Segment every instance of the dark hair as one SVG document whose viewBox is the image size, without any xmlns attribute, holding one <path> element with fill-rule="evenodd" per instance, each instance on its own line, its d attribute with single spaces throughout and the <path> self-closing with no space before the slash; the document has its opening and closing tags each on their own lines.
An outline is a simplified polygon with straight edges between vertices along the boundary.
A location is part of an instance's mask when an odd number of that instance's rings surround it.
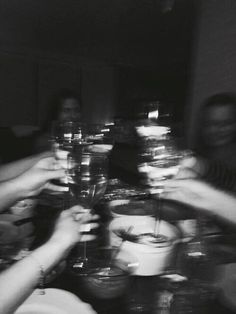
<svg viewBox="0 0 236 314">
<path fill-rule="evenodd" d="M 197 134 L 195 144 L 195 148 L 200 154 L 204 151 L 206 151 L 207 153 L 208 148 L 205 142 L 205 140 L 203 136 L 203 119 L 205 118 L 204 111 L 214 108 L 218 106 L 222 106 L 230 105 L 235 111 L 235 121 L 236 119 L 236 95 L 233 93 L 220 93 L 213 95 L 208 98 L 204 101 L 202 106 L 199 112 L 198 121 L 198 126 L 196 134 Z"/>
<path fill-rule="evenodd" d="M 77 100 L 81 108 L 81 103 L 79 95 L 74 91 L 69 89 L 64 88 L 64 89 L 59 90 L 57 93 L 52 96 L 49 102 L 48 107 L 48 113 L 47 117 L 45 121 L 42 129 L 45 131 L 49 129 L 51 125 L 52 121 L 56 121 L 58 118 L 59 113 L 61 110 L 61 106 L 64 100 L 72 98 Z"/>
<path fill-rule="evenodd" d="M 221 94 L 216 94 L 208 98 L 203 104 L 203 109 L 213 108 L 214 107 L 220 105 L 226 105 L 231 104 L 235 106 L 236 109 L 236 95 L 232 93 L 219 93 Z"/>
</svg>

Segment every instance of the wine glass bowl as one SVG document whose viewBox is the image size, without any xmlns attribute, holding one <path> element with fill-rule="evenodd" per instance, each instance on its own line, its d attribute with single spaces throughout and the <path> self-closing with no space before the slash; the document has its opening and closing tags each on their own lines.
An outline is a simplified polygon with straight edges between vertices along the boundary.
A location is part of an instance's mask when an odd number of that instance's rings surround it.
<svg viewBox="0 0 236 314">
<path fill-rule="evenodd" d="M 105 192 L 108 180 L 107 175 L 107 156 L 100 154 L 88 153 L 84 153 L 80 154 L 72 154 L 68 156 L 68 180 L 70 192 L 72 197 L 76 203 L 84 206 L 89 208 L 93 206 L 98 202 Z"/>
<path fill-rule="evenodd" d="M 84 277 L 84 286 L 91 294 L 100 299 L 109 299 L 118 297 L 124 293 L 128 285 L 129 281 L 129 277 L 134 270 L 137 263 L 136 259 L 132 255 L 127 252 L 121 252 L 116 248 L 112 248 L 109 247 L 105 248 L 101 248 L 93 258 L 91 264 L 90 269 L 86 277 Z"/>
<path fill-rule="evenodd" d="M 68 160 L 67 175 L 69 188 L 70 198 L 70 205 L 81 205 L 86 208 L 90 209 L 98 202 L 105 192 L 108 180 L 107 175 L 108 160 L 106 154 L 98 154 L 86 152 L 82 153 L 78 151 L 74 151 L 73 153 L 68 155 Z M 87 245 L 85 241 L 82 248 L 78 243 L 78 251 L 80 251 L 72 262 L 71 269 L 76 275 L 86 275 L 88 271 L 90 266 L 90 262 L 87 253 Z M 81 249 L 83 253 L 81 257 Z"/>
</svg>

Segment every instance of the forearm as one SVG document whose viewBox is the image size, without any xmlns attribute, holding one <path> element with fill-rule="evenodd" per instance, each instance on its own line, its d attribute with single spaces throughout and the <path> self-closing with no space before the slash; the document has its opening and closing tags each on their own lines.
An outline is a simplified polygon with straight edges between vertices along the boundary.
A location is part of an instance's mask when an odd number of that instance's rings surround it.
<svg viewBox="0 0 236 314">
<path fill-rule="evenodd" d="M 7 180 L 9 181 L 1 182 L 0 183 L 0 212 L 1 212 L 8 208 L 12 205 L 17 201 L 24 198 L 26 195 L 26 193 L 24 191 L 23 186 L 16 184 L 15 185 L 15 180 Z"/>
<path fill-rule="evenodd" d="M 236 192 L 236 174 L 235 170 L 230 168 L 226 165 L 219 161 L 215 160 L 216 161 L 211 161 L 203 159 L 198 159 L 195 165 L 195 167 L 200 176 L 204 181 L 208 182 L 216 187 L 228 191 Z"/>
<path fill-rule="evenodd" d="M 61 241 L 55 241 L 53 238 L 44 245 L 34 251 L 31 256 L 29 256 L 18 262 L 11 267 L 7 270 L 0 274 L 0 313 L 8 314 L 13 313 L 22 302 L 32 293 L 34 289 L 37 285 L 39 281 L 40 275 L 40 267 L 43 267 L 45 273 L 49 272 L 60 260 L 66 257 L 68 253 L 71 248 L 71 244 Z"/>
<path fill-rule="evenodd" d="M 226 221 L 227 222 L 236 225 L 236 198 L 232 195 L 225 193 L 221 191 L 218 191 L 218 196 L 217 193 L 210 204 L 209 202 L 209 206 L 204 208 L 204 212 L 208 213 Z"/>
<path fill-rule="evenodd" d="M 30 168 L 43 157 L 47 157 L 51 155 L 51 153 L 49 152 L 45 152 L 45 153 L 34 155 L 17 161 L 13 162 L 0 166 L 0 182 L 3 181 L 12 179 L 18 176 L 23 173 Z"/>
</svg>

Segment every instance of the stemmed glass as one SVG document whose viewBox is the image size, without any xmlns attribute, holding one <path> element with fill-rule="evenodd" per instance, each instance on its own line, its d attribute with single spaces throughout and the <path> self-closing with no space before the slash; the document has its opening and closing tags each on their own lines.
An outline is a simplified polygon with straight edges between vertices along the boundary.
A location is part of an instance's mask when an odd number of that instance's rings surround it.
<svg viewBox="0 0 236 314">
<path fill-rule="evenodd" d="M 76 151 L 73 153 L 68 155 L 68 181 L 69 185 L 70 197 L 72 204 L 70 205 L 78 204 L 89 210 L 92 210 L 93 206 L 97 203 L 104 194 L 106 189 L 108 179 L 107 177 L 108 163 L 106 154 L 101 154 L 85 152 Z M 85 241 L 83 244 L 83 256 L 81 256 L 79 251 L 72 266 L 77 275 L 85 275 L 88 269 L 87 245 Z M 90 230 L 87 230 L 88 233 Z"/>
<path fill-rule="evenodd" d="M 93 144 L 85 140 L 86 125 L 73 121 L 54 121 L 52 124 L 50 141 L 51 145 L 51 149 L 56 159 L 60 165 L 63 169 L 67 170 L 68 164 L 67 159 L 68 155 L 72 153 L 76 150 L 80 155 L 88 146 Z M 61 206 L 64 210 L 67 206 L 68 198 L 68 193 L 56 193 L 56 197 L 53 198 L 54 205 L 61 208 Z M 55 184 L 63 186 L 68 187 L 68 178 L 66 177 L 59 180 L 53 180 Z"/>
<path fill-rule="evenodd" d="M 148 189 L 153 196 L 158 199 L 158 209 L 156 213 L 156 220 L 154 230 L 154 236 L 158 237 L 159 233 L 159 228 L 162 215 L 162 203 L 161 198 L 163 191 L 163 184 L 165 180 L 170 179 L 177 174 L 181 166 L 181 161 L 185 158 L 192 156 L 192 151 L 186 150 L 178 149 L 173 140 L 168 136 L 162 137 L 150 146 L 142 154 L 143 159 L 145 162 L 140 164 L 139 167 L 140 171 L 145 174 L 146 178 L 145 183 Z M 206 259 L 206 246 L 202 234 L 204 222 L 205 220 L 201 213 L 197 213 L 196 235 L 189 242 L 185 243 L 185 257 L 184 255 L 185 262 L 189 264 L 188 268 L 192 270 L 192 273 L 187 275 L 193 276 L 197 269 L 196 268 Z"/>
<path fill-rule="evenodd" d="M 151 194 L 156 196 L 154 197 L 158 199 L 158 209 L 156 213 L 156 220 L 153 234 L 157 238 L 159 233 L 159 229 L 162 211 L 161 196 L 163 192 L 163 185 L 164 181 L 171 178 L 178 173 L 180 166 L 180 162 L 186 155 L 186 151 L 178 149 L 173 139 L 169 136 L 170 130 L 168 127 L 160 126 L 151 127 L 143 127 L 138 131 L 142 133 L 144 139 L 140 154 L 140 162 L 138 166 L 139 170 L 145 177 L 144 182 L 145 185 Z M 154 136 L 152 136 L 152 132 L 154 132 Z"/>
</svg>

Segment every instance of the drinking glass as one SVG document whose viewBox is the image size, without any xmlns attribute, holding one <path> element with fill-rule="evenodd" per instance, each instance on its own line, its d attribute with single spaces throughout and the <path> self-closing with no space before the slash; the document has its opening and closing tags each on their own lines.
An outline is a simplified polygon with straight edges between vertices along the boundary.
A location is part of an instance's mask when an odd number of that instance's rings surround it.
<svg viewBox="0 0 236 314">
<path fill-rule="evenodd" d="M 141 163 L 139 165 L 139 170 L 144 176 L 144 183 L 152 196 L 153 194 L 158 201 L 158 209 L 156 212 L 156 222 L 154 230 L 154 235 L 158 236 L 162 210 L 161 195 L 163 192 L 163 185 L 164 181 L 171 178 L 177 174 L 180 168 L 180 163 L 183 158 L 187 155 L 187 151 L 181 150 L 177 148 L 173 140 L 166 136 L 161 137 L 150 143 L 145 145 L 142 150 L 140 156 Z"/>
<path fill-rule="evenodd" d="M 92 207 L 98 202 L 105 192 L 107 184 L 107 171 L 108 163 L 106 154 L 83 153 L 76 151 L 68 156 L 68 179 L 69 189 L 70 193 L 71 205 L 81 205 L 88 210 L 92 210 Z M 86 274 L 88 266 L 89 261 L 87 255 L 87 245 L 85 241 L 83 244 L 83 256 L 77 256 L 72 266 L 73 270 L 76 271 L 77 275 L 82 275 Z"/>
<path fill-rule="evenodd" d="M 86 129 L 86 125 L 72 121 L 60 122 L 61 121 L 56 121 L 52 123 L 51 136 L 52 149 L 56 159 L 60 165 L 63 169 L 67 170 L 68 163 L 67 159 L 69 154 L 73 153 L 75 151 L 80 154 L 91 144 L 85 138 Z M 60 207 L 66 208 L 66 204 L 68 200 L 68 196 L 67 193 L 60 193 L 62 198 L 59 198 L 58 192 L 57 194 L 59 201 Z M 57 180 L 53 180 L 53 183 L 57 185 L 68 187 L 68 178 L 67 177 Z"/>
</svg>

